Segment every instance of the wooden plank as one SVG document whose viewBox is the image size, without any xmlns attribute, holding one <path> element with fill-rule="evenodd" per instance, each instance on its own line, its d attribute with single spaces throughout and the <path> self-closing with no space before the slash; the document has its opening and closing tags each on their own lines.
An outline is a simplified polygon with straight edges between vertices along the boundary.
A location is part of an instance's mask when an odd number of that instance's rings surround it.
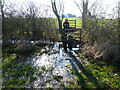
<svg viewBox="0 0 120 90">
<path fill-rule="evenodd" d="M 68 20 L 70 24 L 71 28 L 72 27 L 74 26 L 76 29 L 76 20 Z"/>
<path fill-rule="evenodd" d="M 76 26 L 74 25 L 69 25 L 72 26 Z"/>
<path fill-rule="evenodd" d="M 76 26 L 76 19 L 75 21 L 75 28 Z"/>
<path fill-rule="evenodd" d="M 73 32 L 81 30 L 82 29 L 65 29 L 65 31 L 69 32 Z"/>
<path fill-rule="evenodd" d="M 80 36 L 78 37 L 73 37 L 76 38 L 82 38 Z"/>
<path fill-rule="evenodd" d="M 64 29 L 67 30 L 82 30 L 82 28 L 70 29 L 72 28 L 68 29 Z"/>
<path fill-rule="evenodd" d="M 77 21 L 75 20 L 67 20 L 70 21 Z"/>
<path fill-rule="evenodd" d="M 64 32 L 67 34 L 73 34 L 73 32 Z"/>
<path fill-rule="evenodd" d="M 78 33 L 70 32 L 66 32 L 66 34 L 70 34 L 79 35 L 82 33 Z"/>
<path fill-rule="evenodd" d="M 80 33 L 74 33 L 72 34 L 78 35 L 82 34 Z"/>
<path fill-rule="evenodd" d="M 75 25 L 75 23 L 70 23 L 70 25 Z"/>
</svg>

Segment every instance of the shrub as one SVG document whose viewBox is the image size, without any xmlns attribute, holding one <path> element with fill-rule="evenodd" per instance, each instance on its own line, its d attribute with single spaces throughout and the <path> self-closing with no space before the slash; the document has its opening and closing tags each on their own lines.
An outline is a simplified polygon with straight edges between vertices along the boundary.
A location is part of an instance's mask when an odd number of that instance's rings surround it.
<svg viewBox="0 0 120 90">
<path fill-rule="evenodd" d="M 100 51 L 98 52 L 103 53 L 97 58 L 100 58 L 105 61 L 110 62 L 108 61 L 112 61 L 116 62 L 120 60 L 120 55 L 119 57 L 120 49 L 120 42 L 119 44 L 120 37 L 117 36 L 120 34 L 120 32 L 118 32 L 119 28 L 118 30 L 118 20 L 116 19 L 95 19 L 91 18 L 93 19 L 88 19 L 87 28 L 86 27 L 84 31 L 83 29 L 83 33 L 82 37 L 84 42 L 88 43 L 88 46 L 92 46 L 96 48 L 97 50 L 96 52 L 91 52 L 94 54 L 96 54 L 97 51 Z M 92 55 L 94 56 L 96 55 L 94 55 Z"/>
</svg>

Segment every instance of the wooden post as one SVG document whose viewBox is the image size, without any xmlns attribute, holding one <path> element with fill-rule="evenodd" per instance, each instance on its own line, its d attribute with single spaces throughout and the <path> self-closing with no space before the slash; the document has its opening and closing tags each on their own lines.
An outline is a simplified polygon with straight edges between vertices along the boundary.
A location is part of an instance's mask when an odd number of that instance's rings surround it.
<svg viewBox="0 0 120 90">
<path fill-rule="evenodd" d="M 75 29 L 76 27 L 76 19 L 75 21 Z"/>
</svg>

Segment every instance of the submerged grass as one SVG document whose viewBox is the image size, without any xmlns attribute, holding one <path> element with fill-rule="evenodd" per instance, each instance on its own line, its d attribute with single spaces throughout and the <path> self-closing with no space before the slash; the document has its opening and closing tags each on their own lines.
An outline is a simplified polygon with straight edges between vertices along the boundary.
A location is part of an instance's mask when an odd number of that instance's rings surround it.
<svg viewBox="0 0 120 90">
<path fill-rule="evenodd" d="M 78 83 L 70 82 L 67 86 L 62 83 L 61 86 L 63 86 L 65 88 L 70 88 L 68 89 L 75 88 L 83 88 L 81 89 L 90 88 L 111 88 L 109 89 L 116 88 L 120 89 L 120 67 L 119 63 L 117 64 L 109 65 L 104 62 L 97 60 L 90 60 L 89 63 L 84 65 L 80 63 L 78 67 L 81 71 L 81 72 L 76 71 L 74 70 L 70 70 L 72 71 L 71 73 L 76 75 L 75 80 Z M 36 67 L 33 67 L 28 64 L 24 64 L 21 62 L 24 62 L 25 58 L 22 58 L 21 60 L 21 56 L 17 54 L 9 53 L 5 51 L 4 53 L 3 51 L 3 57 L 2 62 L 3 62 L 2 66 L 3 70 L 2 69 L 3 83 L 3 87 L 12 88 L 22 88 L 31 83 L 35 80 L 36 80 L 37 76 L 39 76 L 43 73 L 41 72 L 35 74 L 37 75 L 34 75 L 34 73 L 36 69 Z M 52 79 L 48 80 L 48 82 L 52 81 L 54 79 L 55 80 L 60 82 L 63 77 L 54 75 L 53 79 Z M 86 59 L 84 55 L 80 55 L 80 58 L 84 59 L 82 60 Z M 46 71 L 46 69 L 45 67 L 41 67 L 42 72 L 43 71 Z M 96 81 L 99 85 L 100 86 L 96 86 Z M 93 79 L 96 78 L 96 80 L 92 80 L 90 79 Z M 38 52 L 39 50 L 35 51 Z"/>
<path fill-rule="evenodd" d="M 33 54 L 41 51 L 41 48 L 40 47 L 33 51 L 34 52 L 29 53 L 29 55 L 28 54 L 24 55 L 16 53 L 9 52 L 9 47 L 3 47 L 2 60 L 2 72 L 3 82 L 2 84 L 3 88 L 25 88 L 27 84 L 28 85 L 30 84 L 37 78 L 36 75 L 34 75 L 38 73 L 35 73 L 36 69 L 36 67 L 29 65 L 31 64 L 27 64 L 25 63 L 26 61 L 28 56 L 32 55 Z"/>
<path fill-rule="evenodd" d="M 7 54 L 7 57 L 5 54 L 6 58 L 4 60 L 3 58 L 2 69 L 3 84 L 3 88 L 21 88 L 25 87 L 25 84 L 33 82 L 33 81 L 35 78 L 33 75 L 35 71 L 35 67 L 32 67 L 28 64 L 20 64 L 20 62 L 18 63 L 17 59 L 18 61 L 18 59 L 16 54 L 12 55 L 14 54 L 10 55 L 12 54 Z"/>
</svg>

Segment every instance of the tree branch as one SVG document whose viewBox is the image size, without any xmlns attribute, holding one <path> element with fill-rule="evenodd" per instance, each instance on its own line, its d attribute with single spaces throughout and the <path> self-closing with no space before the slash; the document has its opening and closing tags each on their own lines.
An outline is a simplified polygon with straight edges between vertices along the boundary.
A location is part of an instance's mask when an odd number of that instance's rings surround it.
<svg viewBox="0 0 120 90">
<path fill-rule="evenodd" d="M 82 14 L 82 10 L 77 2 L 74 0 L 75 3 L 79 9 Z"/>
<path fill-rule="evenodd" d="M 89 10 L 95 6 L 97 1 L 99 0 L 94 1 L 94 3 L 92 5 L 89 9 Z"/>
</svg>

